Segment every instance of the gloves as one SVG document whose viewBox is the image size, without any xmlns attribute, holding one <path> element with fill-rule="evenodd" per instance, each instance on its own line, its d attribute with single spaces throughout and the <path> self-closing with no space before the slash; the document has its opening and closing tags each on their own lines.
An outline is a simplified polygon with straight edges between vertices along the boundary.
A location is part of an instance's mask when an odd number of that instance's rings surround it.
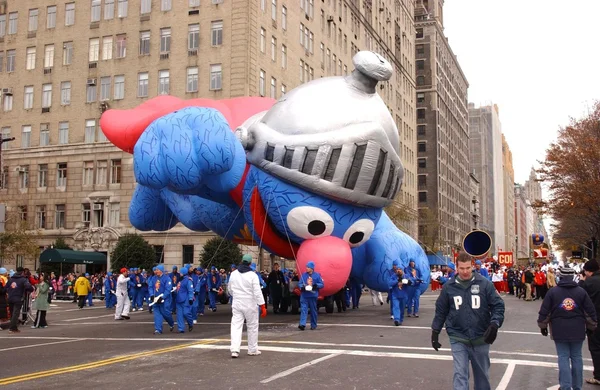
<svg viewBox="0 0 600 390">
<path fill-rule="evenodd" d="M 261 310 L 260 318 L 261 316 L 261 318 L 265 318 L 267 316 L 267 312 L 266 305 L 264 304 L 260 306 Z"/>
<path fill-rule="evenodd" d="M 193 305 L 194 300 L 192 299 L 188 301 L 189 305 Z"/>
<path fill-rule="evenodd" d="M 150 296 L 150 300 L 151 302 L 154 301 L 154 296 Z"/>
<path fill-rule="evenodd" d="M 594 331 L 586 328 L 586 334 L 588 337 L 588 338 L 592 337 L 592 336 L 594 333 Z"/>
<path fill-rule="evenodd" d="M 115 291 L 114 290 L 110 290 L 110 291 L 112 294 L 116 295 Z"/>
<path fill-rule="evenodd" d="M 164 300 L 161 296 L 156 303 L 159 304 L 163 303 L 164 301 Z"/>
<path fill-rule="evenodd" d="M 434 330 L 432 332 L 431 339 L 432 347 L 437 351 L 439 351 L 437 350 L 443 346 L 439 343 L 439 332 L 438 332 Z"/>
<path fill-rule="evenodd" d="M 494 323 L 491 323 L 486 331 L 483 336 L 484 338 L 485 343 L 489 344 L 493 344 L 497 336 L 498 329 L 498 325 Z"/>
<path fill-rule="evenodd" d="M 541 334 L 546 337 L 547 335 L 548 337 L 548 328 L 541 328 L 540 331 Z"/>
</svg>

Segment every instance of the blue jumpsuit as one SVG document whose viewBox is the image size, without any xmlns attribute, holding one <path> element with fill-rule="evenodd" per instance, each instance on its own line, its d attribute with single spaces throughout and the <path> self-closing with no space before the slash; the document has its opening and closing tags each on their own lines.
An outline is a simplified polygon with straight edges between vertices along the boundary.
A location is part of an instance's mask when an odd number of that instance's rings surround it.
<svg viewBox="0 0 600 390">
<path fill-rule="evenodd" d="M 173 272 L 169 274 L 168 275 L 171 281 L 172 286 L 177 286 L 177 285 L 181 279 L 181 275 L 177 272 L 176 273 L 177 269 L 176 267 L 173 268 L 174 272 Z M 173 292 L 171 296 L 172 297 L 170 311 L 174 314 L 176 310 L 176 292 Z"/>
<path fill-rule="evenodd" d="M 197 303 L 198 301 L 197 310 L 197 314 L 204 314 L 206 297 L 207 289 L 207 275 L 202 272 L 198 278 L 198 283 L 194 287 L 197 292 Z"/>
<path fill-rule="evenodd" d="M 221 283 L 221 278 L 218 272 L 212 273 L 212 271 L 208 276 L 208 280 L 207 282 L 209 294 L 209 308 L 216 312 L 216 303 L 218 294 L 218 290 L 221 286 L 222 282 Z"/>
<path fill-rule="evenodd" d="M 390 289 L 392 314 L 395 322 L 398 322 L 398 324 L 402 324 L 404 317 L 404 309 L 406 304 L 407 296 L 406 292 L 404 288 L 400 289 L 398 285 L 400 281 L 401 282 L 396 274 L 392 274 L 389 279 L 389 283 L 388 284 Z"/>
<path fill-rule="evenodd" d="M 140 274 L 136 274 L 133 280 L 133 303 L 132 305 L 134 309 L 143 309 L 143 298 L 144 296 L 143 285 L 145 281 L 144 277 Z"/>
<path fill-rule="evenodd" d="M 157 276 L 154 283 L 155 296 L 163 295 L 163 302 L 157 303 L 153 306 L 154 310 L 153 309 L 154 318 L 155 332 L 162 333 L 163 321 L 164 319 L 168 324 L 172 330 L 174 323 L 171 313 L 171 303 L 172 299 L 171 297 L 172 283 L 170 277 L 165 274 L 159 277 Z"/>
<path fill-rule="evenodd" d="M 194 289 L 193 291 L 194 297 L 194 301 L 192 306 L 191 313 L 193 320 L 197 320 L 198 312 L 198 304 L 199 306 L 198 295 L 197 286 L 199 281 L 199 277 L 195 272 L 190 275 L 193 285 Z"/>
<path fill-rule="evenodd" d="M 404 272 L 405 278 L 409 280 L 410 284 L 406 287 L 405 287 L 407 295 L 407 300 L 406 304 L 408 309 L 407 312 L 408 315 L 415 314 L 415 315 L 419 313 L 419 307 L 421 291 L 420 288 L 422 278 L 421 274 L 419 270 L 415 268 L 416 276 L 412 274 L 413 269 L 410 266 L 405 268 Z"/>
<path fill-rule="evenodd" d="M 149 297 L 149 303 L 151 303 L 152 302 L 155 295 L 154 287 L 157 276 L 153 274 L 151 274 L 147 279 L 147 289 Z M 149 306 L 149 312 L 152 313 L 153 311 L 153 306 Z"/>
<path fill-rule="evenodd" d="M 116 304 L 116 295 L 111 292 L 111 291 L 115 291 L 116 286 L 115 283 L 114 279 L 111 277 L 106 277 L 105 282 L 104 280 L 105 296 L 105 304 L 106 308 L 114 308 Z"/>
<path fill-rule="evenodd" d="M 318 310 L 317 306 L 318 290 L 324 288 L 324 284 L 320 274 L 316 272 L 312 272 L 312 275 L 305 271 L 299 279 L 298 286 L 302 291 L 300 298 L 300 306 L 301 310 L 300 317 L 300 326 L 305 326 L 309 309 L 310 309 L 311 325 L 311 329 L 317 329 L 317 324 Z M 305 287 L 310 276 L 313 280 L 313 291 L 306 291 Z"/>
<path fill-rule="evenodd" d="M 187 322 L 190 329 L 193 325 L 192 310 L 194 295 L 194 288 L 192 279 L 186 274 L 178 284 L 177 289 L 176 301 L 177 311 L 177 324 L 179 333 L 184 333 L 184 322 Z M 189 304 L 191 300 L 192 304 Z"/>
</svg>

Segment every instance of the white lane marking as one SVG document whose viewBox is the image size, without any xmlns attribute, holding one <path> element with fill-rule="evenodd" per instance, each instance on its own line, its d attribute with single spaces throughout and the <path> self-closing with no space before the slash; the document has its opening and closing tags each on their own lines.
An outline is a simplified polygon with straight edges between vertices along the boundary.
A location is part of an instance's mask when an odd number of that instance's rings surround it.
<svg viewBox="0 0 600 390">
<path fill-rule="evenodd" d="M 560 385 L 553 385 L 555 386 L 548 387 L 547 390 L 560 390 Z"/>
<path fill-rule="evenodd" d="M 76 318 L 72 319 L 60 320 L 58 321 L 64 322 L 68 322 L 84 320 L 100 318 L 107 317 L 114 317 L 114 312 L 113 314 L 101 315 L 103 316 L 85 317 Z"/>
<path fill-rule="evenodd" d="M 289 353 L 334 354 L 354 356 L 377 357 L 384 357 L 405 358 L 416 359 L 452 361 L 452 355 L 438 354 L 440 355 L 396 352 L 383 352 L 356 350 L 334 349 L 291 348 L 287 347 L 279 347 L 263 346 L 259 349 L 266 351 Z M 557 363 L 546 362 L 534 360 L 526 360 L 506 359 L 492 358 L 490 363 L 501 364 L 511 364 L 535 367 L 556 368 L 558 367 Z M 201 349 L 206 349 L 229 350 L 230 346 L 208 345 L 193 345 L 186 348 Z M 584 366 L 584 370 L 589 371 L 593 371 L 593 366 Z"/>
<path fill-rule="evenodd" d="M 514 372 L 516 365 L 512 363 L 508 365 L 506 370 L 501 380 L 496 389 L 497 390 L 506 390 L 508 387 L 511 378 Z"/>
<path fill-rule="evenodd" d="M 179 341 L 186 340 L 195 341 L 218 342 L 225 341 L 229 342 L 229 340 L 219 339 L 193 338 L 158 338 L 154 337 L 144 338 L 127 338 L 129 337 L 121 338 L 87 338 L 89 337 L 81 338 L 53 336 L 44 337 L 40 336 L 7 336 L 5 337 L 0 337 L 0 339 L 12 339 L 35 340 L 59 340 L 82 341 L 82 340 L 89 341 Z"/>
<path fill-rule="evenodd" d="M 83 309 L 76 308 L 74 309 L 60 310 L 60 313 L 66 312 L 79 311 L 85 312 L 86 311 L 92 310 L 103 309 L 108 310 L 104 307 L 99 307 L 93 306 L 95 307 L 86 307 Z"/>
<path fill-rule="evenodd" d="M 82 340 L 84 339 L 71 339 L 67 340 L 59 341 L 54 342 L 37 344 L 27 345 L 16 347 L 15 347 L 0 349 L 0 352 L 29 348 L 58 344 L 73 342 Z"/>
<path fill-rule="evenodd" d="M 279 373 L 266 379 L 259 382 L 265 384 L 284 377 L 308 367 L 340 355 L 338 354 L 331 354 L 310 361 L 301 365 L 295 367 Z"/>
</svg>

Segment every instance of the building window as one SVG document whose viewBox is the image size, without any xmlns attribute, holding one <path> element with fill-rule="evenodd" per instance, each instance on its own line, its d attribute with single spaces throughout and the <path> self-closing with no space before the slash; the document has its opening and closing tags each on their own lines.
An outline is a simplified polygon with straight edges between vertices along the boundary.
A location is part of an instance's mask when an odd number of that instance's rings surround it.
<svg viewBox="0 0 600 390">
<path fill-rule="evenodd" d="M 266 8 L 266 0 L 260 0 L 261 11 L 265 12 Z"/>
<path fill-rule="evenodd" d="M 84 142 L 87 143 L 94 143 L 96 140 L 96 121 L 93 119 L 89 119 L 85 121 L 85 125 Z"/>
<path fill-rule="evenodd" d="M 6 53 L 7 57 L 6 70 L 8 72 L 13 72 L 15 71 L 16 61 L 16 50 L 12 49 L 14 50 L 8 50 Z"/>
<path fill-rule="evenodd" d="M 215 21 L 211 22 L 211 45 L 214 46 L 218 46 L 222 45 L 223 41 L 223 21 Z"/>
<path fill-rule="evenodd" d="M 111 77 L 109 76 L 107 77 L 103 77 L 100 79 L 101 85 L 100 92 L 100 101 L 110 100 L 111 86 Z"/>
<path fill-rule="evenodd" d="M 282 15 L 281 26 L 284 31 L 287 30 L 287 8 L 284 6 L 282 6 Z"/>
<path fill-rule="evenodd" d="M 183 264 L 192 264 L 194 261 L 194 246 L 192 245 L 183 245 L 182 248 L 182 260 Z"/>
<path fill-rule="evenodd" d="M 188 26 L 188 50 L 190 51 L 194 51 L 198 50 L 199 46 L 199 31 L 200 27 L 199 24 L 193 24 Z"/>
<path fill-rule="evenodd" d="M 98 161 L 97 163 L 96 178 L 96 184 L 99 185 L 106 185 L 107 183 L 107 175 L 108 165 L 107 161 L 103 160 L 105 161 Z"/>
<path fill-rule="evenodd" d="M 124 99 L 124 95 L 125 77 L 124 75 L 118 75 L 114 77 L 114 99 L 117 100 Z"/>
<path fill-rule="evenodd" d="M 0 14 L 0 37 L 4 37 L 6 34 L 6 14 L 2 14 L 1 16 Z"/>
<path fill-rule="evenodd" d="M 29 19 L 28 30 L 29 32 L 33 32 L 37 31 L 38 27 L 38 13 L 39 15 L 38 9 L 32 9 L 30 10 L 29 11 Z"/>
<path fill-rule="evenodd" d="M 416 81 L 416 85 L 419 86 L 425 85 L 425 77 L 423 76 L 417 76 Z"/>
<path fill-rule="evenodd" d="M 153 246 L 155 251 L 156 261 L 157 264 L 161 264 L 164 263 L 164 245 L 155 245 Z"/>
<path fill-rule="evenodd" d="M 281 60 L 281 64 L 284 69 L 287 67 L 287 47 L 284 45 L 282 45 Z"/>
<path fill-rule="evenodd" d="M 276 89 L 277 91 L 276 83 L 277 83 L 275 78 L 272 77 L 271 79 L 270 96 L 271 98 L 276 99 Z"/>
<path fill-rule="evenodd" d="M 85 163 L 84 161 L 83 172 L 83 176 L 82 181 L 84 186 L 90 186 L 93 184 L 94 172 L 94 165 L 93 161 L 86 161 Z"/>
<path fill-rule="evenodd" d="M 23 148 L 27 148 L 31 146 L 31 126 L 23 126 L 21 129 L 21 147 Z"/>
<path fill-rule="evenodd" d="M 61 144 L 68 144 L 69 140 L 69 123 L 67 122 L 60 122 L 59 125 L 59 138 L 58 143 Z"/>
<path fill-rule="evenodd" d="M 19 188 L 22 189 L 27 189 L 29 184 L 29 166 L 27 165 L 25 166 L 20 166 L 18 171 L 19 173 L 18 182 L 19 180 Z"/>
<path fill-rule="evenodd" d="M 103 39 L 102 50 L 102 60 L 111 60 L 113 56 L 113 37 L 111 36 L 106 36 L 101 39 Z"/>
<path fill-rule="evenodd" d="M 104 15 L 104 19 L 106 20 L 110 20 L 114 18 L 114 10 L 115 0 L 105 0 Z"/>
<path fill-rule="evenodd" d="M 89 62 L 97 62 L 99 58 L 100 43 L 100 39 L 98 38 L 93 38 L 89 39 Z"/>
<path fill-rule="evenodd" d="M 94 219 L 93 224 L 96 227 L 103 227 L 104 225 L 104 204 L 102 203 L 94 203 L 93 206 L 93 215 Z"/>
<path fill-rule="evenodd" d="M 140 45 L 139 54 L 142 55 L 149 55 L 150 53 L 150 31 L 142 31 L 144 32 L 140 32 Z"/>
<path fill-rule="evenodd" d="M 427 192 L 422 191 L 418 193 L 418 199 L 420 203 L 424 203 L 427 202 Z"/>
<path fill-rule="evenodd" d="M 75 3 L 68 3 L 66 4 L 65 5 L 65 26 L 69 26 L 74 25 L 75 21 Z"/>
<path fill-rule="evenodd" d="M 97 88 L 96 84 L 88 83 L 86 86 L 86 102 L 89 103 L 95 102 L 97 98 Z"/>
<path fill-rule="evenodd" d="M 41 229 L 45 229 L 46 227 L 46 206 L 44 205 L 40 205 L 36 206 L 36 228 Z"/>
<path fill-rule="evenodd" d="M 46 146 L 50 145 L 50 124 L 48 123 L 40 123 L 40 146 Z"/>
<path fill-rule="evenodd" d="M 34 87 L 32 86 L 26 86 L 24 89 L 24 109 L 26 110 L 31 109 L 33 108 L 34 92 Z"/>
<path fill-rule="evenodd" d="M 272 9 L 271 16 L 273 21 L 276 21 L 277 19 L 277 0 L 272 0 Z"/>
<path fill-rule="evenodd" d="M 421 103 L 424 102 L 425 98 L 425 94 L 423 93 L 417 93 L 417 103 Z"/>
<path fill-rule="evenodd" d="M 118 227 L 120 223 L 120 203 L 110 203 L 109 208 L 109 226 Z"/>
<path fill-rule="evenodd" d="M 273 36 L 272 35 L 271 42 L 271 58 L 274 63 L 276 61 L 277 45 L 277 39 Z"/>
<path fill-rule="evenodd" d="M 187 68 L 187 75 L 186 92 L 197 92 L 198 90 L 198 67 L 189 67 L 191 68 Z"/>
<path fill-rule="evenodd" d="M 264 97 L 265 95 L 265 72 L 264 70 L 260 70 L 259 77 L 259 95 Z"/>
<path fill-rule="evenodd" d="M 125 58 L 126 56 L 126 47 L 127 39 L 126 34 L 119 34 L 121 35 L 117 35 L 116 46 L 116 58 Z"/>
<path fill-rule="evenodd" d="M 161 11 L 166 12 L 166 11 L 170 11 L 172 8 L 172 0 L 161 0 Z"/>
<path fill-rule="evenodd" d="M 416 60 L 416 69 L 419 70 L 424 70 L 425 66 L 425 61 L 423 60 Z"/>
<path fill-rule="evenodd" d="M 42 108 L 47 108 L 51 107 L 52 103 L 52 84 L 43 84 L 42 89 Z"/>
<path fill-rule="evenodd" d="M 58 229 L 65 228 L 65 223 L 66 219 L 65 217 L 66 211 L 66 206 L 63 204 L 58 204 L 60 205 L 55 205 L 55 228 Z"/>
<path fill-rule="evenodd" d="M 91 0 L 91 22 L 99 22 L 101 18 L 101 0 Z"/>
<path fill-rule="evenodd" d="M 425 115 L 426 111 L 423 107 L 422 109 L 417 109 L 417 119 L 425 119 Z"/>
<path fill-rule="evenodd" d="M 262 53 L 265 53 L 266 47 L 266 30 L 263 28 L 261 28 L 260 33 L 260 49 Z"/>
<path fill-rule="evenodd" d="M 11 95 L 6 95 L 4 96 L 3 97 L 3 108 L 5 112 L 8 112 L 12 110 L 13 102 L 13 96 Z M 2 145 L 7 145 L 6 143 Z"/>
<path fill-rule="evenodd" d="M 18 206 L 19 212 L 20 221 L 25 222 L 27 222 L 28 216 L 28 209 L 26 205 L 21 205 L 23 206 Z"/>
<path fill-rule="evenodd" d="M 141 8 L 140 13 L 143 14 L 147 14 L 151 12 L 151 10 L 152 0 L 141 0 Z"/>
<path fill-rule="evenodd" d="M 148 77 L 149 77 L 147 72 L 143 72 L 145 73 L 139 73 L 138 76 L 138 97 L 147 97 L 148 95 Z"/>
<path fill-rule="evenodd" d="M 11 12 L 13 13 L 9 13 L 9 18 L 8 35 L 13 35 L 17 33 L 18 21 L 18 12 Z"/>
<path fill-rule="evenodd" d="M 44 68 L 48 69 L 53 67 L 54 59 L 54 46 L 55 45 L 51 44 L 45 46 L 44 55 Z"/>
<path fill-rule="evenodd" d="M 63 45 L 63 65 L 69 65 L 72 63 L 73 53 L 73 42 L 64 42 Z"/>
<path fill-rule="evenodd" d="M 170 52 L 171 40 L 171 29 L 169 28 L 164 28 L 160 30 L 160 52 L 161 54 Z"/>
<path fill-rule="evenodd" d="M 427 176 L 425 175 L 418 175 L 418 185 L 419 187 L 423 187 L 427 185 Z"/>
<path fill-rule="evenodd" d="M 215 64 L 210 66 L 210 90 L 221 90 L 222 88 L 222 65 L 220 64 Z"/>
<path fill-rule="evenodd" d="M 416 29 L 416 38 L 419 39 L 424 37 L 423 28 L 420 28 Z"/>
<path fill-rule="evenodd" d="M 47 9 L 47 29 L 51 29 L 56 27 L 56 19 L 57 7 L 55 6 L 48 6 Z"/>
<path fill-rule="evenodd" d="M 38 165 L 38 180 L 37 187 L 40 188 L 46 188 L 47 186 L 48 172 L 48 165 L 46 164 L 42 164 Z"/>
<path fill-rule="evenodd" d="M 417 45 L 415 46 L 416 50 L 416 54 L 422 54 L 420 55 L 424 54 L 425 50 L 424 49 L 424 45 L 420 44 L 422 45 Z"/>
<path fill-rule="evenodd" d="M 118 0 L 118 16 L 119 18 L 123 18 L 127 17 L 128 11 L 128 0 Z"/>
<path fill-rule="evenodd" d="M 426 152 L 426 143 L 424 142 L 418 142 L 417 147 L 417 151 L 420 152 Z"/>
<path fill-rule="evenodd" d="M 2 139 L 10 137 L 11 129 L 10 127 L 3 127 L 0 132 L 0 136 Z M 5 142 L 0 146 L 1 150 L 8 150 L 9 148 L 9 142 Z"/>
<path fill-rule="evenodd" d="M 159 78 L 158 93 L 159 95 L 164 94 L 169 94 L 170 75 L 169 70 L 160 70 L 159 73 Z"/>
<path fill-rule="evenodd" d="M 426 125 L 418 125 L 417 128 L 417 135 L 421 136 L 425 136 L 426 134 Z"/>
<path fill-rule="evenodd" d="M 117 184 L 121 183 L 121 160 L 111 160 L 110 185 L 111 184 Z"/>
<path fill-rule="evenodd" d="M 57 166 L 57 187 L 66 187 L 67 181 L 67 163 L 58 163 Z"/>
<path fill-rule="evenodd" d="M 281 96 L 284 96 L 286 92 L 286 85 L 282 84 L 281 87 Z"/>
<path fill-rule="evenodd" d="M 8 177 L 9 179 L 8 171 L 8 167 L 4 166 L 2 169 L 2 171 L 0 173 L 0 189 L 7 189 L 8 187 Z"/>
<path fill-rule="evenodd" d="M 82 206 L 82 222 L 87 226 L 90 224 L 91 220 L 91 208 L 89 203 L 83 203 Z"/>
<path fill-rule="evenodd" d="M 34 47 L 28 47 L 26 50 L 26 70 L 31 70 L 35 69 L 36 55 L 36 48 Z"/>
<path fill-rule="evenodd" d="M 189 7 L 199 7 L 200 5 L 200 0 L 189 0 Z"/>
</svg>

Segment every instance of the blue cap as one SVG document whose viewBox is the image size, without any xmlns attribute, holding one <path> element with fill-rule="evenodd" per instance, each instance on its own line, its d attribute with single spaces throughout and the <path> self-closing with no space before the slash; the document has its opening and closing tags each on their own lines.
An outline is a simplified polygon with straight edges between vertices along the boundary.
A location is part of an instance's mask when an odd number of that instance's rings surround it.
<svg viewBox="0 0 600 390">
<path fill-rule="evenodd" d="M 393 261 L 393 266 L 400 267 L 400 261 L 396 259 L 396 260 Z"/>
<path fill-rule="evenodd" d="M 109 277 L 112 276 L 112 272 L 107 272 L 107 276 Z"/>
<path fill-rule="evenodd" d="M 455 264 L 453 263 L 449 263 L 448 266 L 450 268 L 453 270 L 455 270 Z"/>
<path fill-rule="evenodd" d="M 187 267 L 183 267 L 180 272 L 181 274 L 185 276 L 186 275 L 188 274 L 188 269 Z"/>
<path fill-rule="evenodd" d="M 476 260 L 478 261 L 475 261 L 475 265 L 482 265 L 482 262 L 480 260 Z"/>
<path fill-rule="evenodd" d="M 156 266 L 152 268 L 152 271 L 156 271 L 157 267 Z"/>
<path fill-rule="evenodd" d="M 9 276 L 12 277 L 15 273 L 15 271 L 11 269 L 9 273 Z"/>
<path fill-rule="evenodd" d="M 199 266 L 200 267 L 198 267 L 195 269 L 201 273 L 205 272 L 204 271 L 204 269 L 203 268 Z"/>
<path fill-rule="evenodd" d="M 3 275 L 8 273 L 7 269 L 3 267 L 1 268 L 0 269 L 0 275 Z"/>
<path fill-rule="evenodd" d="M 158 270 L 162 272 L 164 272 L 164 266 L 162 265 L 158 265 L 156 268 L 156 270 Z"/>
<path fill-rule="evenodd" d="M 216 270 L 217 268 L 215 266 L 211 266 L 211 270 Z"/>
<path fill-rule="evenodd" d="M 254 263 L 253 262 L 250 266 L 250 267 L 254 272 L 256 269 L 256 264 Z"/>
<path fill-rule="evenodd" d="M 85 277 L 89 277 L 90 276 L 89 273 L 85 273 Z"/>
<path fill-rule="evenodd" d="M 173 266 L 172 269 L 173 270 L 175 270 L 179 268 L 177 266 Z"/>
<path fill-rule="evenodd" d="M 231 264 L 230 268 L 237 268 L 235 264 Z"/>
<path fill-rule="evenodd" d="M 313 269 L 313 271 L 315 267 L 315 263 L 313 261 L 309 261 L 306 266 L 309 268 Z"/>
</svg>

